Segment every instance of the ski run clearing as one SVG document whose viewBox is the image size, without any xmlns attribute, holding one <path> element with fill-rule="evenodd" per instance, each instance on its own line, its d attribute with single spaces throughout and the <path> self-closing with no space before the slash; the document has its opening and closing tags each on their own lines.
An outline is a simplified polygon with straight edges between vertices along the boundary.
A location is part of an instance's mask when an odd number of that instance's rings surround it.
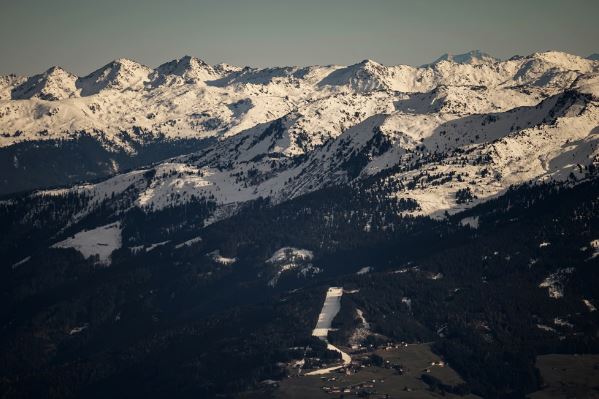
<svg viewBox="0 0 599 399">
<path fill-rule="evenodd" d="M 350 355 L 344 352 L 335 346 L 329 343 L 327 338 L 328 333 L 331 329 L 332 321 L 340 310 L 341 302 L 341 297 L 343 293 L 343 287 L 330 287 L 327 292 L 327 294 L 315 328 L 314 329 L 312 335 L 326 342 L 327 342 L 327 349 L 335 351 L 341 354 L 342 361 L 343 361 L 342 365 L 335 366 L 317 370 L 305 374 L 308 375 L 320 375 L 329 373 L 345 366 L 351 363 L 351 359 Z"/>
<path fill-rule="evenodd" d="M 315 328 L 314 329 L 312 335 L 326 341 L 328 333 L 331 329 L 332 322 L 339 311 L 341 304 L 341 297 L 343 293 L 343 288 L 339 287 L 330 287 L 327 292 L 326 297 Z"/>
</svg>

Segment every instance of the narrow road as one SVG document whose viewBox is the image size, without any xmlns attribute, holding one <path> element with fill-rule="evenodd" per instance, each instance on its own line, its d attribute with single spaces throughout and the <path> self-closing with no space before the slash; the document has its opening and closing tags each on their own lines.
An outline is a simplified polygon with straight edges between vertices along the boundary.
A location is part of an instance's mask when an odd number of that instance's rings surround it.
<svg viewBox="0 0 599 399">
<path fill-rule="evenodd" d="M 327 349 L 336 351 L 341 354 L 342 360 L 344 362 L 340 365 L 330 367 L 316 370 L 306 373 L 307 376 L 318 375 L 326 374 L 332 372 L 348 365 L 351 363 L 351 356 L 345 352 L 344 352 L 337 347 L 327 342 Z"/>
</svg>

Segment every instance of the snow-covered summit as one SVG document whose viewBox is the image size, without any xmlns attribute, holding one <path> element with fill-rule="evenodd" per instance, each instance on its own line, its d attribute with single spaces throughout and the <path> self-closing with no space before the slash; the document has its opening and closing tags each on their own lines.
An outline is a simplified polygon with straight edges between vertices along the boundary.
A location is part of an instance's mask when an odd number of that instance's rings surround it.
<svg viewBox="0 0 599 399">
<path fill-rule="evenodd" d="M 473 50 L 466 53 L 460 54 L 456 54 L 448 53 L 444 54 L 430 64 L 425 66 L 433 65 L 443 61 L 448 61 L 460 64 L 469 64 L 473 65 L 487 63 L 492 63 L 500 61 L 499 59 L 479 50 Z"/>
<path fill-rule="evenodd" d="M 20 84 L 12 89 L 12 99 L 19 100 L 35 98 L 51 101 L 56 101 L 78 96 L 79 91 L 76 85 L 77 77 L 61 68 L 55 66 L 50 68 L 42 74 L 32 76 L 24 82 Z"/>
<path fill-rule="evenodd" d="M 159 75 L 173 75 L 181 77 L 187 82 L 197 82 L 217 79 L 221 76 L 214 68 L 199 58 L 193 57 L 187 55 L 181 58 L 171 61 L 161 65 L 154 70 Z"/>
<path fill-rule="evenodd" d="M 77 87 L 81 88 L 81 95 L 86 96 L 96 94 L 103 90 L 108 89 L 122 90 L 127 89 L 140 89 L 144 87 L 144 83 L 148 81 L 151 73 L 152 69 L 136 62 L 125 58 L 113 61 L 88 75 L 77 80 Z"/>
<path fill-rule="evenodd" d="M 389 80 L 391 77 L 388 68 L 374 61 L 368 59 L 350 66 L 337 69 L 333 71 L 318 84 L 322 87 L 329 86 L 344 86 L 354 91 L 361 92 L 390 88 Z"/>
<path fill-rule="evenodd" d="M 568 70 L 585 72 L 589 72 L 595 69 L 596 65 L 588 59 L 575 55 L 559 51 L 547 51 L 545 52 L 540 52 L 534 53 L 526 58 L 542 61 L 553 66 L 564 70 Z"/>
</svg>

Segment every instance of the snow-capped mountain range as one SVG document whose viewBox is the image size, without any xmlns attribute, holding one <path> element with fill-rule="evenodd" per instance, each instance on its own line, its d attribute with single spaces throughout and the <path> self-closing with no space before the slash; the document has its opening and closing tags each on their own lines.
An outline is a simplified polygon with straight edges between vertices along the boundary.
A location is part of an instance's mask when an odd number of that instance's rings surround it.
<svg viewBox="0 0 599 399">
<path fill-rule="evenodd" d="M 30 141 L 73 140 L 84 134 L 96 135 L 104 147 L 134 152 L 130 140 L 146 141 L 150 137 L 162 137 L 168 140 L 218 138 L 217 142 L 201 151 L 182 155 L 146 168 L 118 175 L 101 182 L 30 194 L 36 196 L 84 193 L 90 198 L 88 210 L 124 190 L 135 191 L 135 204 L 146 210 L 156 210 L 196 198 L 213 199 L 219 207 L 213 218 L 222 217 L 242 203 L 262 197 L 279 203 L 329 185 L 350 184 L 374 178 L 390 201 L 405 199 L 415 200 L 419 207 L 409 213 L 437 216 L 458 211 L 498 195 L 511 186 L 531 181 L 581 179 L 593 172 L 599 156 L 599 62 L 560 52 L 547 52 L 501 61 L 477 50 L 463 55 L 445 55 L 426 67 L 385 66 L 369 59 L 350 66 L 280 67 L 261 69 L 220 64 L 212 67 L 199 59 L 187 56 L 152 69 L 129 60 L 119 59 L 82 78 L 56 67 L 33 77 L 4 76 L 0 78 L 0 147 L 6 147 Z"/>
<path fill-rule="evenodd" d="M 464 113 L 480 113 L 505 110 L 519 106 L 535 104 L 545 97 L 567 89 L 579 75 L 596 72 L 598 67 L 596 62 L 567 54 L 555 52 L 539 53 L 502 62 L 481 52 L 473 52 L 462 55 L 443 56 L 429 66 L 419 68 L 403 65 L 388 67 L 369 60 L 345 67 L 336 66 L 289 67 L 260 69 L 222 65 L 211 66 L 199 59 L 187 56 L 152 69 L 127 59 L 116 60 L 84 77 L 78 77 L 59 67 L 53 67 L 41 74 L 27 78 L 10 75 L 0 78 L 0 147 L 28 140 L 69 139 L 82 132 L 101 131 L 111 145 L 122 144 L 118 134 L 123 132 L 142 131 L 150 135 L 162 134 L 171 138 L 231 135 L 294 112 L 302 115 L 297 127 L 312 136 L 303 144 L 310 145 L 340 134 L 342 130 L 374 114 L 388 111 L 439 112 L 441 107 L 448 111 Z M 341 109 L 350 115 L 341 115 Z"/>
</svg>

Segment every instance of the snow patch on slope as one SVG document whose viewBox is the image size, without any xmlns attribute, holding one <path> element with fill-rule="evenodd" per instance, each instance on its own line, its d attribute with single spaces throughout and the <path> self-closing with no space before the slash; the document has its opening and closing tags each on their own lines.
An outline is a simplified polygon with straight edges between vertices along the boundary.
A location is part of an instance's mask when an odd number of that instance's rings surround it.
<svg viewBox="0 0 599 399">
<path fill-rule="evenodd" d="M 219 250 L 215 250 L 207 254 L 213 261 L 222 265 L 227 266 L 234 264 L 237 260 L 237 258 L 233 258 L 225 257 L 221 255 Z"/>
<path fill-rule="evenodd" d="M 466 217 L 460 220 L 460 225 L 465 226 L 467 226 L 473 229 L 478 229 L 479 225 L 479 217 L 477 216 L 472 216 L 470 217 Z"/>
<path fill-rule="evenodd" d="M 540 288 L 547 288 L 548 293 L 550 298 L 557 299 L 561 299 L 564 295 L 564 291 L 565 283 L 569 275 L 573 273 L 575 269 L 573 268 L 563 268 L 565 269 L 560 269 L 556 272 L 551 274 L 542 281 L 539 285 Z"/>
<path fill-rule="evenodd" d="M 349 345 L 354 349 L 357 349 L 369 335 L 373 334 L 370 329 L 370 323 L 366 319 L 362 310 L 356 308 L 356 317 L 360 320 L 360 324 L 353 332 L 348 341 Z"/>
<path fill-rule="evenodd" d="M 80 252 L 86 259 L 97 255 L 99 264 L 110 265 L 110 257 L 113 252 L 121 247 L 121 230 L 120 223 L 116 222 L 108 225 L 98 227 L 94 229 L 82 231 L 67 239 L 52 245 L 52 248 L 72 248 Z"/>
<path fill-rule="evenodd" d="M 274 287 L 282 275 L 286 272 L 299 269 L 298 276 L 307 277 L 307 276 L 319 273 L 321 270 L 310 263 L 314 257 L 313 252 L 305 249 L 300 249 L 293 247 L 283 247 L 273 253 L 273 255 L 264 262 L 275 268 L 273 277 L 269 280 L 268 285 Z"/>
<path fill-rule="evenodd" d="M 184 247 L 188 247 L 193 246 L 193 245 L 202 241 L 202 237 L 198 236 L 185 241 L 176 245 L 175 244 L 175 249 L 180 249 Z"/>
</svg>

